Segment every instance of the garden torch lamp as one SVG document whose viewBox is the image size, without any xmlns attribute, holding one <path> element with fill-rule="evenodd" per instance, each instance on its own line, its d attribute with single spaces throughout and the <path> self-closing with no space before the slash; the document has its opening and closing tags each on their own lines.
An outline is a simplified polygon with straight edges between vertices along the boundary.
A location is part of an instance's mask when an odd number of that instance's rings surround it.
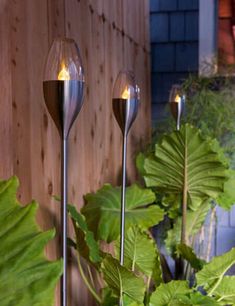
<svg viewBox="0 0 235 306">
<path fill-rule="evenodd" d="M 128 133 L 137 115 L 138 110 L 139 98 L 140 93 L 139 88 L 136 84 L 133 74 L 130 72 L 121 71 L 119 74 L 115 82 L 112 101 L 113 105 L 113 111 L 116 119 L 122 132 L 123 137 L 122 158 L 122 178 L 121 201 L 121 205 L 120 228 L 120 264 L 123 265 L 124 263 L 124 249 L 125 227 L 125 199 L 126 177 L 126 163 L 127 143 L 127 139 Z"/>
<path fill-rule="evenodd" d="M 66 38 L 59 38 L 54 40 L 48 54 L 45 67 L 43 85 L 44 98 L 46 103 L 47 108 L 60 134 L 62 143 L 61 148 L 61 251 L 63 259 L 63 274 L 61 280 L 61 306 L 67 306 L 67 166 L 68 162 L 67 155 L 69 133 L 73 123 L 81 109 L 83 102 L 84 80 L 84 73 L 78 47 L 77 46 L 74 40 Z"/>
<path fill-rule="evenodd" d="M 182 89 L 180 85 L 173 85 L 170 92 L 169 99 L 170 106 L 171 112 L 173 116 L 176 121 L 176 129 L 179 130 L 180 128 L 181 118 L 184 111 L 185 103 L 185 99 L 186 101 L 185 95 L 182 91 Z"/>
</svg>

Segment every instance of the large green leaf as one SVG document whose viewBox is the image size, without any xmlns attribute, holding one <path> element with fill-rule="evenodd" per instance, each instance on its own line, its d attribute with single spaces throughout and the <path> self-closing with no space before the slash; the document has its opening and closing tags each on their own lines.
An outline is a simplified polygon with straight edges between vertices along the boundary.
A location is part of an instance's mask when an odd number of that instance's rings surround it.
<svg viewBox="0 0 235 306">
<path fill-rule="evenodd" d="M 55 231 L 41 232 L 35 221 L 35 216 L 38 205 L 34 202 L 24 207 L 20 206 L 16 198 L 16 194 L 18 186 L 18 181 L 15 176 L 7 181 L 0 182 L 0 306 L 7 306 L 15 305 L 20 306 L 46 306 L 53 305 L 54 297 L 54 290 L 57 282 L 62 271 L 62 266 L 61 261 L 54 262 L 50 262 L 45 259 L 44 252 L 44 248 L 48 241 L 54 237 Z"/>
<path fill-rule="evenodd" d="M 192 248 L 184 244 L 180 244 L 178 245 L 177 246 L 177 255 L 181 256 L 182 258 L 186 260 L 190 263 L 191 267 L 197 270 L 201 270 L 206 262 L 203 260 L 197 257 Z"/>
<path fill-rule="evenodd" d="M 144 306 L 144 305 L 143 303 L 139 303 L 128 297 L 129 296 L 124 295 L 123 300 L 123 306 Z"/>
<path fill-rule="evenodd" d="M 102 304 L 100 305 L 105 306 L 109 306 L 113 305 L 114 306 L 118 306 L 119 299 L 117 295 L 113 293 L 112 289 L 108 288 L 110 287 L 105 287 L 103 288 L 102 289 Z"/>
<path fill-rule="evenodd" d="M 225 182 L 224 188 L 224 192 L 220 194 L 218 198 L 216 200 L 217 204 L 226 210 L 230 210 L 231 208 L 235 203 L 235 187 L 234 189 L 235 183 L 235 172 L 234 170 L 230 170 L 229 173 L 229 177 L 228 181 Z"/>
<path fill-rule="evenodd" d="M 106 185 L 95 193 L 85 195 L 86 205 L 82 208 L 81 212 L 85 215 L 89 229 L 92 230 L 95 235 L 96 239 L 103 240 L 110 242 L 118 238 L 120 230 L 120 209 L 121 189 L 118 187 L 113 187 L 107 183 Z M 126 209 L 125 213 L 126 219 L 126 225 L 125 223 L 126 230 L 131 226 L 136 224 L 142 228 L 146 229 L 158 223 L 163 219 L 164 213 L 157 205 L 152 205 L 145 208 L 145 205 L 153 203 L 155 199 L 155 195 L 150 189 L 143 189 L 136 185 L 132 185 L 131 187 L 127 187 L 126 192 Z"/>
<path fill-rule="evenodd" d="M 74 206 L 70 205 L 68 205 L 68 212 L 72 219 L 76 236 L 76 248 L 81 255 L 82 256 L 87 260 L 92 263 L 98 263 L 101 261 L 101 257 L 99 252 L 99 248 L 98 244 L 94 238 L 94 234 L 88 229 L 85 218 L 82 214 L 78 212 Z"/>
<path fill-rule="evenodd" d="M 235 305 L 235 276 L 224 276 L 219 285 L 215 290 L 213 294 L 220 303 L 220 305 Z"/>
<path fill-rule="evenodd" d="M 206 201 L 202 203 L 200 207 L 195 211 L 187 211 L 187 217 L 186 228 L 187 236 L 190 237 L 198 233 L 198 232 L 203 224 L 204 224 L 207 213 L 208 214 L 210 207 L 209 201 L 207 199 Z M 178 217 L 175 222 L 174 225 L 173 229 L 169 230 L 167 234 L 167 237 L 165 241 L 166 248 L 169 254 L 175 255 L 174 254 L 176 250 L 176 245 L 180 244 L 181 226 L 182 218 Z"/>
<path fill-rule="evenodd" d="M 206 296 L 205 296 L 198 292 L 192 292 L 192 293 L 185 295 L 179 295 L 178 300 L 186 306 L 219 306 L 220 304 L 213 298 Z"/>
<path fill-rule="evenodd" d="M 139 153 L 136 158 L 136 166 L 141 176 L 144 176 L 145 174 L 144 166 L 144 162 L 146 157 L 143 153 Z"/>
<path fill-rule="evenodd" d="M 152 238 L 147 233 L 142 231 L 137 227 L 130 227 L 126 234 L 125 238 L 124 253 L 124 263 L 125 267 L 126 267 L 134 272 L 141 271 L 145 275 L 149 277 L 153 277 L 157 286 L 162 280 L 162 274 L 160 264 L 160 257 L 158 252 L 156 248 L 156 244 Z M 119 254 L 120 246 L 120 242 L 118 239 L 115 244 L 116 248 L 116 253 Z"/>
<path fill-rule="evenodd" d="M 222 280 L 224 275 L 229 268 L 234 264 L 235 264 L 235 248 L 232 248 L 230 251 L 220 256 L 214 257 L 208 264 L 204 265 L 203 269 L 196 274 L 197 283 L 198 287 L 202 286 L 207 291 L 208 295 L 212 295 L 217 289 L 221 283 Z"/>
<path fill-rule="evenodd" d="M 155 292 L 152 293 L 150 300 L 150 306 L 175 306 L 188 305 L 182 302 L 181 303 L 180 297 L 181 295 L 185 295 L 191 292 L 191 290 L 188 285 L 189 284 L 185 281 L 172 281 L 170 282 L 165 284 L 161 284 L 160 286 L 156 288 Z"/>
<path fill-rule="evenodd" d="M 173 194 L 177 196 L 182 194 L 184 189 L 186 189 L 188 199 L 187 203 L 190 208 L 194 210 L 204 201 L 209 198 L 216 199 L 221 192 L 223 192 L 225 182 L 227 178 L 227 167 L 221 157 L 221 153 L 216 152 L 212 147 L 212 141 L 203 139 L 200 134 L 199 130 L 187 124 L 181 127 L 180 131 L 176 131 L 169 135 L 164 136 L 159 144 L 156 145 L 155 154 L 155 158 L 146 158 L 144 162 L 144 168 L 146 175 L 144 176 L 147 187 L 154 187 L 158 190 L 167 194 Z"/>
<path fill-rule="evenodd" d="M 151 296 L 150 301 L 150 306 L 207 306 L 219 306 L 220 304 L 212 298 L 207 296 L 203 296 L 200 292 L 195 292 L 189 288 L 187 281 L 172 281 L 166 284 L 162 284 L 158 287 L 156 289 Z"/>
<path fill-rule="evenodd" d="M 182 204 L 182 195 L 179 194 L 178 196 L 174 194 L 166 194 L 162 197 L 161 202 L 162 206 L 163 204 L 165 211 L 166 209 L 167 214 L 170 219 L 175 219 L 179 216 L 181 215 L 181 210 L 179 209 L 180 205 L 181 202 Z"/>
<path fill-rule="evenodd" d="M 103 297 L 102 302 L 102 306 L 116 306 L 120 305 L 119 302 L 119 297 L 113 294 L 115 293 L 111 290 L 112 289 L 106 287 L 102 289 L 102 293 Z M 126 295 L 124 294 L 122 302 L 123 302 L 123 306 L 144 306 L 144 304 L 143 303 L 139 303 L 135 301 Z"/>
<path fill-rule="evenodd" d="M 219 285 L 215 290 L 213 294 L 220 303 L 222 305 L 235 305 L 235 276 L 224 276 Z"/>
<path fill-rule="evenodd" d="M 110 255 L 108 253 L 103 261 L 101 268 L 104 275 L 104 279 L 107 284 L 118 296 L 123 297 L 124 294 L 133 300 L 139 303 L 142 303 L 144 298 L 145 285 L 143 280 L 135 275 L 134 273 L 123 266 L 121 266 L 117 260 Z"/>
</svg>

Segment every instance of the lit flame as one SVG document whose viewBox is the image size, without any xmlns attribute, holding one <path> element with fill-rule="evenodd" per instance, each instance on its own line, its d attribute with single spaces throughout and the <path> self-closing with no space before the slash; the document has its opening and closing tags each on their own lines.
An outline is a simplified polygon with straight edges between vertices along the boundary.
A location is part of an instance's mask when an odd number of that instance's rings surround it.
<svg viewBox="0 0 235 306">
<path fill-rule="evenodd" d="M 69 72 L 66 68 L 64 62 L 62 65 L 62 68 L 58 75 L 58 80 L 70 80 L 70 76 Z"/>
<path fill-rule="evenodd" d="M 175 98 L 174 102 L 179 103 L 181 102 L 181 98 L 178 93 Z"/>
<path fill-rule="evenodd" d="M 122 99 L 130 99 L 130 89 L 126 86 L 121 96 Z"/>
</svg>

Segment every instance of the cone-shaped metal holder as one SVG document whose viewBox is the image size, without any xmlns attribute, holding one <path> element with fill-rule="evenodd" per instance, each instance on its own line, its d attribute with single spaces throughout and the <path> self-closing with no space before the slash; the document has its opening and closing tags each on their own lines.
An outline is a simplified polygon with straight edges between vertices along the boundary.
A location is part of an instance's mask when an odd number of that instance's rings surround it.
<svg viewBox="0 0 235 306">
<path fill-rule="evenodd" d="M 120 72 L 116 80 L 113 91 L 113 97 L 112 101 L 113 105 L 113 110 L 114 114 L 122 132 L 123 136 L 122 161 L 122 179 L 121 202 L 121 207 L 120 230 L 120 264 L 123 265 L 124 263 L 124 251 L 125 229 L 125 200 L 126 178 L 126 164 L 127 142 L 127 136 L 130 129 L 137 115 L 138 110 L 139 98 L 139 88 L 136 84 L 132 73 L 123 71 L 124 72 Z"/>
<path fill-rule="evenodd" d="M 63 275 L 61 279 L 61 306 L 67 306 L 67 166 L 68 162 L 67 157 L 67 141 L 71 127 L 79 112 L 83 104 L 84 76 L 79 50 L 74 40 L 65 38 L 59 38 L 54 41 L 49 51 L 45 68 L 43 85 L 44 97 L 47 108 L 59 131 L 62 140 L 61 169 L 61 252 L 63 259 Z"/>
<path fill-rule="evenodd" d="M 185 102 L 186 100 L 185 95 L 182 91 L 182 89 L 180 85 L 173 85 L 170 92 L 169 99 L 170 106 L 171 110 L 171 112 L 176 121 L 176 129 L 179 130 L 180 128 L 181 119 L 185 108 Z"/>
</svg>

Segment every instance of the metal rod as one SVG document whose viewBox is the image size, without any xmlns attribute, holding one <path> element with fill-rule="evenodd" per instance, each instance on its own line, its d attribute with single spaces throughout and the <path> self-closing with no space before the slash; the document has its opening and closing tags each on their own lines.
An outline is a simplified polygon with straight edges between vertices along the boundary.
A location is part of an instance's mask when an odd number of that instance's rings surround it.
<svg viewBox="0 0 235 306">
<path fill-rule="evenodd" d="M 65 139 L 62 139 L 62 146 L 61 167 L 61 193 L 62 191 L 61 198 L 61 231 L 62 235 L 61 239 L 62 241 L 61 245 L 62 247 L 61 252 L 63 260 L 63 274 L 61 278 L 61 306 L 67 306 L 67 192 L 68 188 L 67 179 L 67 151 L 68 147 L 67 138 L 63 138 Z"/>
<path fill-rule="evenodd" d="M 122 178 L 121 197 L 121 205 L 120 224 L 120 235 L 121 233 L 120 240 L 120 265 L 124 266 L 124 251 L 125 231 L 125 203 L 126 197 L 125 199 L 126 185 L 126 164 L 127 144 L 127 134 L 125 131 L 123 134 L 123 138 L 122 157 Z M 119 298 L 119 306 L 123 306 L 123 298 L 121 295 Z"/>
<path fill-rule="evenodd" d="M 178 107 L 177 117 L 176 122 L 176 130 L 179 131 L 180 129 L 180 123 L 181 109 L 181 104 L 180 106 L 178 102 L 177 108 Z"/>
<path fill-rule="evenodd" d="M 178 130 L 179 132 L 180 128 L 180 113 L 178 112 L 176 126 L 176 130 Z"/>
<path fill-rule="evenodd" d="M 126 163 L 127 143 L 127 134 L 125 131 L 123 134 L 123 139 L 122 158 L 122 179 L 121 198 L 121 203 L 120 230 L 121 235 L 120 238 L 120 265 L 124 265 L 124 250 L 125 230 L 125 201 L 126 181 Z"/>
</svg>

